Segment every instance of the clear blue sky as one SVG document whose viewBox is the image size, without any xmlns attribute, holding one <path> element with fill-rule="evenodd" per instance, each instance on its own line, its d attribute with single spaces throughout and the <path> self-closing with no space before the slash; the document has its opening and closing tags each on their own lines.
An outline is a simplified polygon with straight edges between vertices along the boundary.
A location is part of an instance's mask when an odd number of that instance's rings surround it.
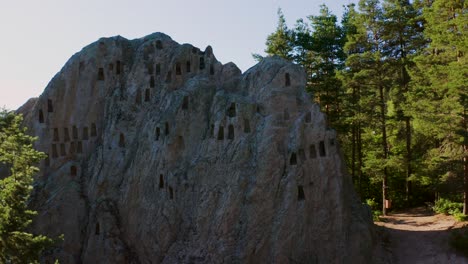
<svg viewBox="0 0 468 264">
<path fill-rule="evenodd" d="M 47 0 L 35 1 L 13 0 L 0 0 L 0 107 L 5 106 L 9 109 L 16 109 L 30 98 L 40 95 L 50 80 L 73 54 L 79 51 L 88 44 L 102 37 L 120 35 L 129 39 L 139 38 L 154 32 L 164 32 L 180 43 L 190 43 L 203 49 L 208 45 L 212 46 L 216 57 L 223 63 L 234 62 L 243 72 L 255 64 L 250 54 L 255 53 L 263 54 L 266 36 L 275 30 L 277 22 L 277 9 L 281 7 L 286 18 L 288 25 L 292 26 L 298 18 L 318 14 L 320 4 L 325 3 L 335 15 L 341 17 L 344 5 L 357 2 L 357 0 L 241 0 L 232 1 L 212 0 L 187 1 L 175 0 L 82 0 L 78 1 L 64 0 Z"/>
</svg>

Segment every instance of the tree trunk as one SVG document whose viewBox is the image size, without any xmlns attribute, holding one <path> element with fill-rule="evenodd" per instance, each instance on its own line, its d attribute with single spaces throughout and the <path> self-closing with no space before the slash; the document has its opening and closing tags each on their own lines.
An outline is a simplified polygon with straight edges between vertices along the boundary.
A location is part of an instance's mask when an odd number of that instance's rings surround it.
<svg viewBox="0 0 468 264">
<path fill-rule="evenodd" d="M 466 215 L 468 214 L 468 139 L 466 134 L 468 133 L 467 109 L 465 108 L 463 112 L 463 126 L 465 131 L 463 147 L 464 152 L 463 155 L 463 167 L 464 177 L 464 190 L 463 209 L 463 214 Z"/>
<path fill-rule="evenodd" d="M 388 149 L 387 138 L 386 123 L 385 110 L 384 91 L 384 87 L 381 85 L 379 85 L 379 90 L 380 104 L 381 112 L 380 114 L 382 130 L 382 148 L 384 157 L 383 157 L 385 162 L 386 161 L 388 157 Z M 385 217 L 387 214 L 386 201 L 388 198 L 387 192 L 388 186 L 388 174 L 386 166 L 385 166 L 383 171 L 384 173 L 382 183 L 382 193 L 383 203 L 382 212 Z"/>
<path fill-rule="evenodd" d="M 463 214 L 466 215 L 468 214 L 468 191 L 468 159 L 466 155 L 466 153 L 468 150 L 468 148 L 466 144 L 465 144 L 464 148 L 465 152 L 465 155 L 463 159 L 464 165 L 464 190 L 463 209 Z"/>
<path fill-rule="evenodd" d="M 406 159 L 406 167 L 407 165 L 406 172 L 406 200 L 409 206 L 411 200 L 412 190 L 412 183 L 410 179 L 412 172 L 411 161 L 412 157 L 411 140 L 411 128 L 410 117 L 406 117 L 405 123 L 406 129 L 406 148 L 407 152 Z"/>
<path fill-rule="evenodd" d="M 359 188 L 362 195 L 362 189 L 363 173 L 362 169 L 363 165 L 362 145 L 361 128 L 360 121 L 358 122 L 357 133 L 357 154 L 358 164 L 357 168 L 359 184 Z"/>
</svg>

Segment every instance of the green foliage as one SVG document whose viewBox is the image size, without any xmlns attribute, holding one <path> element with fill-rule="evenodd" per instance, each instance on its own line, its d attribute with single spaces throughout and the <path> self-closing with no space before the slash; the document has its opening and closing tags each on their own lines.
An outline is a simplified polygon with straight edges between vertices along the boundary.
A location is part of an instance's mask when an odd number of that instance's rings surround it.
<svg viewBox="0 0 468 264">
<path fill-rule="evenodd" d="M 466 221 L 468 220 L 468 216 L 460 212 L 458 213 L 453 214 L 454 217 L 457 221 L 462 222 Z"/>
<path fill-rule="evenodd" d="M 380 210 L 381 205 L 380 204 L 376 202 L 374 198 L 370 199 L 366 199 L 366 203 L 371 209 L 374 223 L 375 222 L 380 221 L 380 217 L 382 216 L 382 212 Z"/>
<path fill-rule="evenodd" d="M 443 198 L 439 198 L 435 203 L 433 207 L 433 210 L 437 213 L 442 213 L 448 215 L 453 215 L 460 214 L 463 207 L 463 204 L 459 202 L 454 202 L 448 199 Z"/>
<path fill-rule="evenodd" d="M 276 31 L 267 37 L 266 45 L 267 47 L 265 51 L 269 56 L 275 55 L 288 60 L 292 59 L 292 52 L 293 48 L 291 47 L 292 37 L 291 32 L 286 25 L 286 21 L 283 14 L 281 9 L 278 9 L 278 23 Z M 258 60 L 258 55 L 257 58 Z"/>
<path fill-rule="evenodd" d="M 36 235 L 26 232 L 32 221 L 36 213 L 28 208 L 29 199 L 32 189 L 33 177 L 38 171 L 36 164 L 45 157 L 45 154 L 34 150 L 32 145 L 35 139 L 26 134 L 26 129 L 21 126 L 22 120 L 22 116 L 4 110 L 0 112 L 0 167 L 8 168 L 9 172 L 8 175 L 0 180 L 0 261 L 3 263 L 36 263 L 42 251 L 51 246 L 55 242 L 51 239 L 42 235 Z"/>
<path fill-rule="evenodd" d="M 279 19 L 276 31 L 267 38 L 267 55 L 277 55 L 303 66 L 307 75 L 307 90 L 327 115 L 327 124 L 337 130 L 351 176 L 362 199 L 375 198 L 379 200 L 392 199 L 394 208 L 418 205 L 442 195 L 468 193 L 468 165 L 468 89 L 466 82 L 468 71 L 466 56 L 468 52 L 468 21 L 468 2 L 453 0 L 360 0 L 357 7 L 353 4 L 347 6 L 340 25 L 325 5 L 320 6 L 320 14 L 297 20 L 294 28 L 288 28 L 281 9 L 278 13 Z M 464 201 L 463 213 L 467 213 L 468 201 Z"/>
</svg>

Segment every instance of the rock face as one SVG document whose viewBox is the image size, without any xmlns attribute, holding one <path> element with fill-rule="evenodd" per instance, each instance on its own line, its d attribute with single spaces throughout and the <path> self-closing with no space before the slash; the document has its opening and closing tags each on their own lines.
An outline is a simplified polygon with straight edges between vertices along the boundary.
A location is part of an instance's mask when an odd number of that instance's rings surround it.
<svg viewBox="0 0 468 264">
<path fill-rule="evenodd" d="M 58 248 L 46 256 L 44 260 L 57 258 L 63 263 L 366 263 L 371 261 L 372 243 L 371 220 L 367 211 L 356 198 L 350 178 L 346 173 L 334 131 L 327 128 L 324 115 L 305 92 L 305 75 L 300 67 L 277 58 L 266 59 L 243 74 L 233 63 L 223 65 L 217 61 L 210 46 L 203 51 L 188 44 L 180 45 L 163 33 L 156 33 L 137 40 L 128 40 L 121 37 L 103 38 L 74 55 L 52 80 L 38 100 L 31 100 L 20 109 L 32 134 L 39 137 L 36 147 L 50 156 L 42 163 L 32 203 L 39 212 L 34 229 L 55 236 L 63 233 L 65 238 Z"/>
</svg>

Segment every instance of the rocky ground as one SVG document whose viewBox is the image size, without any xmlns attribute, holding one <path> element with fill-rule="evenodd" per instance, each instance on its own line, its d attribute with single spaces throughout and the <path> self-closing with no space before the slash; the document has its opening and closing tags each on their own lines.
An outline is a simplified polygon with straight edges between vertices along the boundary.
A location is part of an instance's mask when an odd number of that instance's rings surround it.
<svg viewBox="0 0 468 264">
<path fill-rule="evenodd" d="M 384 247 L 391 257 L 387 263 L 410 264 L 455 263 L 459 264 L 468 263 L 468 258 L 464 257 L 457 253 L 450 247 L 449 242 L 450 235 L 453 229 L 465 227 L 466 223 L 459 223 L 453 217 L 440 214 L 435 214 L 423 206 L 403 211 L 392 213 L 385 217 L 382 217 L 382 221 L 375 224 L 380 227 L 379 231 L 383 237 Z"/>
</svg>

